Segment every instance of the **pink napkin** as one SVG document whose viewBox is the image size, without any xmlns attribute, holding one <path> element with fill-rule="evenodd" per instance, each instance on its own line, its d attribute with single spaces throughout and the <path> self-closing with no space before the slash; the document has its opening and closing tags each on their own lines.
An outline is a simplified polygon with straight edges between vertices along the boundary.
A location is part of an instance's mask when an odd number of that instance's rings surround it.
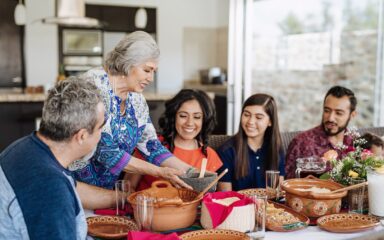
<svg viewBox="0 0 384 240">
<path fill-rule="evenodd" d="M 166 234 L 162 234 L 147 232 L 134 231 L 130 231 L 128 234 L 127 240 L 180 240 L 180 239 L 176 233 Z"/>
<path fill-rule="evenodd" d="M 223 222 L 231 212 L 234 206 L 235 207 L 244 206 L 249 204 L 253 204 L 253 201 L 249 198 L 242 194 L 232 191 L 228 191 L 226 192 L 215 192 L 206 194 L 204 198 L 203 197 L 203 202 L 207 208 L 211 218 L 213 228 L 215 228 Z M 216 203 L 211 200 L 216 199 L 223 199 L 228 198 L 231 197 L 238 197 L 240 200 L 237 201 L 228 206 L 226 206 Z"/>
<path fill-rule="evenodd" d="M 98 209 L 94 210 L 94 213 L 98 215 L 116 215 L 116 209 L 114 208 L 110 208 L 106 209 Z M 120 214 L 118 215 L 125 216 L 133 213 L 133 209 L 132 209 L 131 205 L 127 205 L 125 209 L 119 211 Z"/>
</svg>

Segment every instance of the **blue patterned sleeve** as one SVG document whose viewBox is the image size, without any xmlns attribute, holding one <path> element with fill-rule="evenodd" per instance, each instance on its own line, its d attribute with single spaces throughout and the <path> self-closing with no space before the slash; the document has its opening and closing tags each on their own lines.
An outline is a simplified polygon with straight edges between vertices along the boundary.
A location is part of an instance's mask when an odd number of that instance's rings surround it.
<svg viewBox="0 0 384 240">
<path fill-rule="evenodd" d="M 105 132 L 102 132 L 101 138 L 98 144 L 95 156 L 95 160 L 100 163 L 114 175 L 119 175 L 124 168 L 128 163 L 131 157 L 131 155 L 120 149 L 117 142 L 113 141 L 113 139 L 111 135 Z"/>
<path fill-rule="evenodd" d="M 148 106 L 145 101 L 145 110 L 143 116 L 146 122 L 144 127 L 142 136 L 137 145 L 137 148 L 147 161 L 158 166 L 160 166 L 162 162 L 169 158 L 169 157 L 173 156 L 171 152 L 165 147 L 160 142 L 157 137 L 156 131 L 152 123 L 149 113 Z"/>
<path fill-rule="evenodd" d="M 94 156 L 94 160 L 100 164 L 95 163 L 94 169 L 101 171 L 100 166 L 102 166 L 113 175 L 118 176 L 124 168 L 128 163 L 131 157 L 131 155 L 119 147 L 119 143 L 118 138 L 114 137 L 112 125 L 114 120 L 113 121 L 112 113 L 116 111 L 117 105 L 113 101 L 113 94 L 108 88 L 108 77 L 104 70 L 95 72 L 93 76 L 96 84 L 100 89 L 104 105 L 106 110 L 105 117 L 107 121 L 103 128 L 101 138 L 97 146 L 96 153 Z"/>
</svg>

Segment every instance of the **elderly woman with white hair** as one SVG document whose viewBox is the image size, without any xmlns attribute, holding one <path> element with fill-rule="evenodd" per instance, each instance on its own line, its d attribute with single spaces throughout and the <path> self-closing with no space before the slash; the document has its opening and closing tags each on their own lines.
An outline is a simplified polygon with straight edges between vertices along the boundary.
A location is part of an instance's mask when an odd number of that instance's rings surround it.
<svg viewBox="0 0 384 240">
<path fill-rule="evenodd" d="M 171 154 L 158 140 L 155 129 L 150 119 L 148 106 L 142 93 L 146 86 L 152 83 L 154 79 L 154 74 L 157 69 L 159 54 L 158 46 L 150 35 L 141 31 L 136 31 L 123 38 L 107 56 L 103 67 L 90 70 L 86 73 L 87 77 L 92 78 L 103 94 L 103 101 L 106 109 L 107 121 L 103 129 L 101 139 L 91 157 L 85 158 L 74 163 L 71 168 L 77 180 L 93 185 L 111 189 L 122 171 L 150 175 L 170 180 L 174 185 L 188 187 L 178 176 L 188 171 L 191 167 Z M 143 161 L 131 155 L 136 147 L 147 161 Z"/>
</svg>

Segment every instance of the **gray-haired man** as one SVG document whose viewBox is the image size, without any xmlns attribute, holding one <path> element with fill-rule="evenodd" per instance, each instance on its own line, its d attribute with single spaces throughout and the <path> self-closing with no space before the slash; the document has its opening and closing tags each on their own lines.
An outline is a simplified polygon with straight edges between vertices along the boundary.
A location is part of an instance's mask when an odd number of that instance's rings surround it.
<svg viewBox="0 0 384 240">
<path fill-rule="evenodd" d="M 96 86 L 89 81 L 79 78 L 71 78 L 60 82 L 50 91 L 44 105 L 41 125 L 39 131 L 16 141 L 0 154 L 0 239 L 85 239 L 87 230 L 83 209 L 75 189 L 75 183 L 67 169 L 68 165 L 74 161 L 88 154 L 96 145 L 100 138 L 102 127 L 105 121 L 104 116 L 105 109 Z"/>
</svg>

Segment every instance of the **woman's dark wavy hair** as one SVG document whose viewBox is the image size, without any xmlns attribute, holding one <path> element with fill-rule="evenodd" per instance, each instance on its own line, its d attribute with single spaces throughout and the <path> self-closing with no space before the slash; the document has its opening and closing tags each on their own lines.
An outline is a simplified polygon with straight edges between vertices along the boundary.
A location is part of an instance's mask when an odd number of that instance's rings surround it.
<svg viewBox="0 0 384 240">
<path fill-rule="evenodd" d="M 259 93 L 251 96 L 245 101 L 242 107 L 242 115 L 246 106 L 262 106 L 269 117 L 271 122 L 271 126 L 266 129 L 264 136 L 264 142 L 267 146 L 266 167 L 267 168 L 263 170 L 278 170 L 279 162 L 279 153 L 281 149 L 281 138 L 278 121 L 277 107 L 274 98 L 270 95 Z M 241 125 L 241 120 L 240 122 L 239 130 L 235 137 L 235 147 L 237 156 L 235 163 L 235 175 L 236 179 L 242 178 L 248 175 L 249 169 L 249 158 L 248 151 L 247 136 Z"/>
<path fill-rule="evenodd" d="M 174 141 L 177 134 L 175 125 L 176 119 L 176 115 L 181 106 L 184 102 L 192 100 L 196 100 L 199 104 L 202 110 L 203 114 L 203 120 L 202 127 L 200 133 L 196 137 L 199 144 L 202 143 L 202 151 L 204 155 L 207 155 L 208 139 L 209 135 L 213 130 L 216 124 L 216 113 L 214 103 L 206 93 L 200 90 L 188 89 L 183 89 L 176 94 L 172 99 L 166 101 L 165 106 L 166 110 L 162 115 L 159 120 L 159 125 L 161 129 L 161 133 L 164 138 L 166 142 L 170 147 L 172 153 L 174 149 Z"/>
</svg>

